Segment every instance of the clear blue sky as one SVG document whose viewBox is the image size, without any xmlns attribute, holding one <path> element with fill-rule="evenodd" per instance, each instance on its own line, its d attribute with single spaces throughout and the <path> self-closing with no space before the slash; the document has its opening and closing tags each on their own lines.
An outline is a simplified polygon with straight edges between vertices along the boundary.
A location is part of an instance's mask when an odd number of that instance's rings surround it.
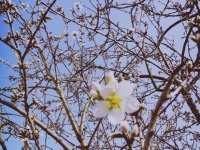
<svg viewBox="0 0 200 150">
<path fill-rule="evenodd" d="M 0 58 L 1 58 L 8 62 L 12 65 L 16 65 L 17 61 L 13 51 L 0 41 Z M 111 14 L 112 20 L 114 20 L 118 23 L 118 20 L 121 27 L 129 29 L 128 28 L 132 27 L 131 25 L 130 18 L 126 15 L 120 11 L 113 11 Z M 53 16 L 53 20 L 48 22 L 49 30 L 51 30 L 52 31 L 54 35 L 59 35 L 63 32 L 64 26 L 61 19 L 54 15 Z M 0 69 L 2 70 L 0 74 L 0 87 L 4 87 L 5 86 L 10 85 L 9 80 L 5 78 L 9 76 L 7 75 L 14 75 L 13 71 L 8 67 L 7 67 L 1 63 L 0 64 Z M 71 15 L 70 8 L 73 7 L 74 2 L 78 2 L 79 1 L 73 0 L 67 1 L 59 0 L 55 3 L 58 4 L 64 7 L 68 16 L 68 17 L 72 17 Z M 19 139 L 14 139 L 8 142 L 10 144 L 6 143 L 8 150 L 20 149 L 23 144 Z M 2 20 L 2 19 L 7 17 L 3 13 L 0 17 L 0 29 L 1 27 L 0 33 L 0 37 L 4 37 L 7 33 L 9 29 L 8 25 L 4 24 Z M 181 28 L 177 26 L 177 27 L 173 29 L 174 33 L 170 31 L 170 34 L 167 34 L 167 37 L 172 37 L 172 35 L 175 39 L 179 38 L 183 31 L 183 28 Z M 171 23 L 176 21 L 175 19 L 173 20 L 167 18 L 163 20 L 163 28 L 167 28 Z M 78 26 L 72 23 L 69 27 L 69 34 L 71 34 L 71 32 L 75 30 L 75 31 L 78 30 Z M 182 49 L 182 41 L 185 39 L 180 39 L 180 43 L 175 44 L 176 49 Z M 156 34 L 154 30 L 148 29 L 149 33 L 148 34 L 154 35 Z M 51 143 L 55 149 L 58 149 L 59 145 L 53 142 Z M 29 3 L 31 6 L 34 1 L 30 0 L 25 1 L 25 0 L 22 2 L 25 3 Z M 81 0 L 80 2 L 85 5 L 89 5 L 86 0 Z M 20 9 L 20 13 L 22 13 L 26 18 L 27 16 L 25 11 L 21 10 Z M 87 9 L 83 7 L 82 11 L 80 11 L 80 13 L 84 12 L 88 12 L 88 10 Z M 144 74 L 146 72 L 141 65 L 140 68 Z M 13 28 L 16 32 L 18 30 L 17 25 Z M 72 45 L 74 43 L 74 39 L 72 38 L 71 37 L 71 41 Z M 163 51 L 167 51 L 170 53 L 165 47 L 163 47 Z M 8 112 L 13 113 L 15 113 L 9 109 L 7 109 Z M 86 47 L 91 45 L 87 44 L 86 42 Z M 14 3 L 18 3 L 17 1 L 13 1 Z M 44 137 L 40 139 L 44 141 Z M 160 7 L 159 3 L 158 5 L 158 9 Z M 102 41 L 101 37 L 99 40 Z M 125 64 L 125 60 L 123 60 L 124 62 Z M 153 99 L 152 102 L 153 104 Z"/>
</svg>

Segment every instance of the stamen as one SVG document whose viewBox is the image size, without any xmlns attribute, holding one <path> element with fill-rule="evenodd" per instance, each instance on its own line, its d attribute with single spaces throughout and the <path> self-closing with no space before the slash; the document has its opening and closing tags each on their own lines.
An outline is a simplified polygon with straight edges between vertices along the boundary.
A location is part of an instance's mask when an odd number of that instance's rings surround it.
<svg viewBox="0 0 200 150">
<path fill-rule="evenodd" d="M 122 109 L 120 107 L 120 104 L 122 100 L 122 98 L 117 97 L 115 93 L 113 94 L 111 94 L 106 100 L 108 107 L 109 111 L 110 110 L 114 108 Z"/>
</svg>

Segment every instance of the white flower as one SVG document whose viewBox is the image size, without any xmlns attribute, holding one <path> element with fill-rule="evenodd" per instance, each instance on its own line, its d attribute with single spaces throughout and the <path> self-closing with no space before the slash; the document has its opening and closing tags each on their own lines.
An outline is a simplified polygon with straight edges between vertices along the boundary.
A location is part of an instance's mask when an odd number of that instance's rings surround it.
<svg viewBox="0 0 200 150">
<path fill-rule="evenodd" d="M 82 5 L 80 2 L 75 2 L 74 4 L 75 8 L 76 6 L 78 10 L 81 10 L 83 6 Z"/>
<path fill-rule="evenodd" d="M 74 39 L 78 34 L 78 32 L 76 31 L 72 31 L 71 35 Z"/>
<path fill-rule="evenodd" d="M 125 115 L 124 114 L 125 112 L 129 113 L 133 113 L 139 109 L 140 105 L 139 101 L 135 98 L 130 96 L 137 85 L 129 82 L 130 81 L 125 80 L 118 83 L 114 76 L 112 72 L 110 72 L 107 79 L 106 84 L 105 86 L 101 86 L 96 82 L 92 83 L 95 90 L 96 91 L 92 90 L 90 94 L 95 96 L 99 95 L 103 100 L 97 102 L 95 106 L 94 105 L 93 115 L 98 118 L 102 118 L 103 117 L 108 116 L 108 120 L 113 124 L 117 124 L 123 121 Z"/>
<path fill-rule="evenodd" d="M 124 133 L 128 131 L 129 131 L 130 127 L 127 121 L 122 121 L 120 124 L 120 130 Z"/>
</svg>

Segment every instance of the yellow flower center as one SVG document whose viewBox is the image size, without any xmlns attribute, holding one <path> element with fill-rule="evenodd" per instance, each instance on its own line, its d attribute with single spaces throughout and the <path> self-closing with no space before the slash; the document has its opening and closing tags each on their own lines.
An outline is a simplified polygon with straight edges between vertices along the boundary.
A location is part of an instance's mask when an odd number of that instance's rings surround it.
<svg viewBox="0 0 200 150">
<path fill-rule="evenodd" d="M 110 110 L 114 108 L 118 108 L 121 109 L 120 106 L 120 104 L 122 100 L 122 98 L 117 97 L 115 93 L 113 94 L 111 94 L 106 100 L 109 111 Z"/>
</svg>

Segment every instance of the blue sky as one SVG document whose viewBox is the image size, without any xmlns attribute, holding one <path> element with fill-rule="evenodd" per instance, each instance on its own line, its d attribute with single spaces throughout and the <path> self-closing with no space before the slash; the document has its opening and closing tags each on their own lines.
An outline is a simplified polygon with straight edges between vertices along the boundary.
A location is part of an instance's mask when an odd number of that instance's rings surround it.
<svg viewBox="0 0 200 150">
<path fill-rule="evenodd" d="M 129 17 L 120 11 L 119 10 L 111 12 L 111 16 L 113 21 L 118 22 L 119 20 L 119 25 L 124 28 L 128 29 L 132 26 Z M 4 59 L 5 61 L 10 63 L 10 65 L 15 65 L 17 64 L 17 60 L 11 49 L 1 42 L 0 45 L 1 49 L 0 50 L 0 58 Z M 59 35 L 63 32 L 64 28 L 64 25 L 61 18 L 59 18 L 55 15 L 52 15 L 53 20 L 49 21 L 48 20 L 48 25 L 49 31 L 52 31 L 54 35 Z M 10 84 L 8 79 L 6 77 L 9 75 L 15 75 L 15 74 L 10 68 L 5 66 L 0 63 L 0 67 L 2 71 L 0 75 L 0 87 L 2 87 Z M 55 5 L 60 4 L 58 5 L 63 6 L 67 15 L 72 18 L 71 14 L 70 9 L 76 1 L 73 0 L 69 1 L 58 0 Z M 183 30 L 180 26 L 174 27 L 170 33 L 165 36 L 167 37 L 174 37 L 174 39 L 178 39 L 183 33 L 182 34 Z M 6 17 L 3 13 L 0 17 L 0 28 L 4 30 L 0 30 L 0 36 L 3 37 L 6 35 L 9 29 L 8 25 L 4 24 L 2 20 Z M 7 144 L 9 150 L 13 150 L 13 145 L 15 145 L 15 148 L 21 149 L 19 148 L 24 144 L 17 139 L 13 139 L 15 140 L 11 140 L 12 144 Z M 176 21 L 176 19 L 170 19 L 166 18 L 162 20 L 163 24 L 163 28 L 165 29 L 172 23 Z M 75 24 L 70 24 L 68 29 L 69 35 L 70 35 L 72 31 L 77 31 L 79 28 L 79 26 Z M 182 43 L 184 39 L 180 39 L 180 43 L 176 43 L 175 47 L 176 49 L 180 49 L 180 53 L 182 48 Z M 75 39 L 71 38 L 69 38 L 71 45 L 75 44 L 75 48 L 79 49 L 78 48 L 77 44 Z M 151 25 L 148 30 L 150 36 L 151 35 L 155 35 L 157 34 L 153 28 L 151 30 Z M 84 5 L 86 5 L 90 8 L 89 3 L 88 3 L 84 0 L 79 1 Z M 25 1 L 21 1 L 24 3 L 29 3 L 31 7 L 33 2 L 33 1 L 29 0 Z M 20 11 L 24 16 L 28 18 L 30 16 L 27 16 L 25 11 L 24 10 L 20 10 Z M 146 73 L 146 71 L 141 64 L 140 67 L 139 65 L 140 69 L 141 69 L 142 73 Z M 59 148 L 58 144 L 57 144 L 52 141 L 52 144 L 54 148 Z M 85 11 L 88 13 L 92 13 L 87 10 L 87 9 L 83 7 L 82 11 L 79 12 L 81 13 Z M 163 46 L 163 51 L 168 51 L 166 52 L 170 53 L 167 48 Z M 99 59 L 96 63 L 102 64 L 102 59 Z M 86 42 L 85 47 L 90 46 L 90 42 Z M 108 65 L 109 67 L 113 66 L 111 64 L 112 60 L 111 59 Z M 122 58 L 121 62 L 125 64 L 125 58 Z M 99 38 L 99 43 L 103 41 L 100 35 Z M 11 113 L 15 113 L 9 109 L 5 110 L 9 112 Z M 18 26 L 17 23 L 14 30 L 16 31 L 18 30 L 17 28 Z M 154 106 L 154 101 L 152 98 L 152 109 Z M 161 5 L 159 4 L 158 3 L 158 8 L 162 9 Z M 195 58 L 196 53 L 192 53 L 195 55 L 193 57 Z M 16 3 L 18 2 L 16 1 L 12 1 Z M 157 71 L 156 69 L 153 71 Z M 28 62 L 28 57 L 27 60 Z"/>
</svg>

